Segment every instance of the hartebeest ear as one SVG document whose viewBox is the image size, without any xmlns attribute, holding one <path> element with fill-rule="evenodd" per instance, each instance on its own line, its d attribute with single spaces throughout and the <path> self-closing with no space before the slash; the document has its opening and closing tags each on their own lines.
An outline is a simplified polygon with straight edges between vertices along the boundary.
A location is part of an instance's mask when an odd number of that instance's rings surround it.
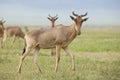
<svg viewBox="0 0 120 80">
<path fill-rule="evenodd" d="M 76 19 L 72 16 L 69 17 L 73 20 L 74 20 Z"/>
<path fill-rule="evenodd" d="M 57 17 L 54 19 L 57 20 L 59 18 Z"/>
<path fill-rule="evenodd" d="M 84 18 L 86 19 L 83 19 L 83 22 L 88 20 L 88 18 Z"/>
<path fill-rule="evenodd" d="M 50 20 L 52 20 L 48 17 L 46 17 Z"/>
</svg>

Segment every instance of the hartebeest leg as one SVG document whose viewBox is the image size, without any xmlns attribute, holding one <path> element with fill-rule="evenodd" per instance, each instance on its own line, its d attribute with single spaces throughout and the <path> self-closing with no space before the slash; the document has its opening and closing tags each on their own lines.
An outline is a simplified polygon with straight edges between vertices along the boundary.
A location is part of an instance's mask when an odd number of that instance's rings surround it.
<svg viewBox="0 0 120 80">
<path fill-rule="evenodd" d="M 35 48 L 35 51 L 33 59 L 34 63 L 40 72 L 42 72 L 37 62 L 37 58 L 40 48 Z"/>
<path fill-rule="evenodd" d="M 55 69 L 56 73 L 58 69 L 58 65 L 60 60 L 60 55 L 61 45 L 57 45 L 56 48 L 56 64 Z"/>
<path fill-rule="evenodd" d="M 63 48 L 66 53 L 72 58 L 72 70 L 76 71 L 75 70 L 75 66 L 74 55 L 69 51 L 68 47 L 64 47 L 66 48 Z"/>
<path fill-rule="evenodd" d="M 4 31 L 3 39 L 2 48 L 5 47 L 5 43 L 7 38 L 6 32 Z"/>
<path fill-rule="evenodd" d="M 15 44 L 16 36 L 14 34 L 13 39 L 11 43 L 11 47 L 13 47 L 14 42 Z"/>
<path fill-rule="evenodd" d="M 14 34 L 12 44 L 15 42 L 16 38 L 16 36 Z"/>
<path fill-rule="evenodd" d="M 24 59 L 30 51 L 32 49 L 30 48 L 26 48 L 26 49 L 25 53 L 23 53 L 20 59 L 19 68 L 18 66 L 18 71 L 17 72 L 21 73 L 21 69 L 23 62 Z"/>
<path fill-rule="evenodd" d="M 51 48 L 51 56 L 54 56 L 56 54 L 55 49 L 54 47 L 52 50 Z"/>
</svg>

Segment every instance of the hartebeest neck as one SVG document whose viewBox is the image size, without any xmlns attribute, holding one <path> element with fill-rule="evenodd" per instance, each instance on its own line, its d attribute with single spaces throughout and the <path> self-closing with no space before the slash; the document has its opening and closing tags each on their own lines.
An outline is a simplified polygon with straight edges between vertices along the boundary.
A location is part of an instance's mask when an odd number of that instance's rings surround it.
<svg viewBox="0 0 120 80">
<path fill-rule="evenodd" d="M 77 36 L 77 32 L 75 28 L 76 26 L 77 25 L 73 24 L 69 26 L 71 27 L 69 29 L 71 30 L 69 30 L 71 33 L 71 38 L 73 38 L 73 39 Z"/>
<path fill-rule="evenodd" d="M 3 31 L 4 29 L 4 25 L 2 23 L 1 27 Z"/>
<path fill-rule="evenodd" d="M 77 35 L 77 31 L 78 31 L 76 24 L 72 24 L 71 27 L 73 31 L 73 34 L 74 32 L 76 36 Z"/>
<path fill-rule="evenodd" d="M 54 22 L 51 23 L 52 28 L 54 28 L 55 24 L 54 26 Z"/>
</svg>

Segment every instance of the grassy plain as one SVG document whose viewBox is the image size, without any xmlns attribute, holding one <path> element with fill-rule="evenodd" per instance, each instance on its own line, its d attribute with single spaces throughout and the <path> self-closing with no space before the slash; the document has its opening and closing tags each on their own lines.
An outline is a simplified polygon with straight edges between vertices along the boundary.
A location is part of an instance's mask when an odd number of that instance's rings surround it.
<svg viewBox="0 0 120 80">
<path fill-rule="evenodd" d="M 0 80 L 120 80 L 120 28 L 118 27 L 86 27 L 82 29 L 82 33 L 81 36 L 79 36 L 71 43 L 69 47 L 71 51 L 72 52 L 73 52 L 75 56 L 76 70 L 77 71 L 72 71 L 71 68 L 71 60 L 68 55 L 67 57 L 64 51 L 61 52 L 61 60 L 59 65 L 59 69 L 57 73 L 54 71 L 55 63 L 55 57 L 51 57 L 50 54 L 50 50 L 43 50 L 43 49 L 39 52 L 41 53 L 38 58 L 38 61 L 43 73 L 39 73 L 33 63 L 32 59 L 33 51 L 25 58 L 22 68 L 22 74 L 18 74 L 17 72 L 17 68 L 19 63 L 19 60 L 24 44 L 23 40 L 21 39 L 16 40 L 12 48 L 11 45 L 11 38 L 8 38 L 6 47 L 4 49 L 0 48 Z"/>
</svg>

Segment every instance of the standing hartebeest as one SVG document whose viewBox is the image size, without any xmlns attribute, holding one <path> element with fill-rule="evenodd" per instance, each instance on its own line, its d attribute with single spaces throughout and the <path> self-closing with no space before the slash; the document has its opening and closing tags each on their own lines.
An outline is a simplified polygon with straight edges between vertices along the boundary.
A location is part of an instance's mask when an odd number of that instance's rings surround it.
<svg viewBox="0 0 120 80">
<path fill-rule="evenodd" d="M 4 31 L 4 25 L 5 21 L 2 20 L 4 19 L 0 20 L 0 37 L 4 38 L 3 37 Z M 2 41 L 1 40 L 1 45 L 2 45 Z M 2 47 L 2 46 L 1 46 L 1 47 Z"/>
<path fill-rule="evenodd" d="M 3 42 L 2 47 L 6 46 L 5 45 L 5 41 L 6 43 L 7 36 L 13 37 L 13 42 L 11 43 L 14 43 L 16 38 L 19 37 L 24 39 L 24 35 L 25 35 L 22 31 L 20 27 L 16 26 L 8 26 L 10 27 L 6 27 L 4 30 Z"/>
<path fill-rule="evenodd" d="M 13 44 L 17 36 L 18 37 L 24 38 L 24 34 L 21 29 L 20 27 L 16 26 L 10 26 L 6 28 L 5 28 L 3 24 L 6 22 L 2 20 L 4 19 L 0 20 L 0 37 L 4 37 L 3 38 L 2 46 L 0 47 L 4 47 L 5 45 L 6 40 L 7 36 L 14 36 L 13 42 Z"/>
<path fill-rule="evenodd" d="M 3 37 L 4 31 L 4 25 L 5 21 L 2 20 L 4 19 L 0 20 L 0 37 Z"/>
<path fill-rule="evenodd" d="M 23 61 L 28 54 L 29 54 L 32 49 L 36 49 L 35 50 L 34 58 L 33 59 L 35 64 L 40 72 L 41 72 L 41 70 L 36 60 L 37 60 L 38 53 L 41 48 L 46 49 L 56 48 L 56 62 L 55 71 L 59 70 L 58 69 L 58 65 L 60 60 L 60 54 L 61 48 L 65 50 L 64 51 L 72 58 L 72 69 L 75 70 L 75 65 L 74 58 L 73 54 L 69 51 L 68 46 L 75 38 L 76 36 L 81 34 L 81 31 L 82 23 L 88 19 L 88 18 L 83 19 L 81 18 L 87 15 L 87 13 L 83 15 L 79 15 L 74 13 L 73 11 L 72 14 L 77 18 L 75 18 L 72 16 L 69 17 L 75 22 L 71 25 L 70 26 L 66 26 L 66 27 L 61 25 L 58 27 L 53 28 L 46 31 L 42 33 L 40 33 L 38 32 L 42 30 L 34 30 L 30 32 L 25 35 L 25 47 L 23 51 L 22 55 L 20 59 L 19 67 L 18 68 L 18 72 L 21 73 L 21 69 L 23 62 Z"/>
<path fill-rule="evenodd" d="M 54 28 L 55 26 L 55 21 L 59 18 L 57 16 L 59 15 L 53 16 L 55 17 L 50 16 L 50 13 L 48 18 L 51 22 L 51 27 Z M 52 50 L 51 48 L 51 56 L 55 55 L 56 54 L 55 49 L 54 47 Z"/>
</svg>

